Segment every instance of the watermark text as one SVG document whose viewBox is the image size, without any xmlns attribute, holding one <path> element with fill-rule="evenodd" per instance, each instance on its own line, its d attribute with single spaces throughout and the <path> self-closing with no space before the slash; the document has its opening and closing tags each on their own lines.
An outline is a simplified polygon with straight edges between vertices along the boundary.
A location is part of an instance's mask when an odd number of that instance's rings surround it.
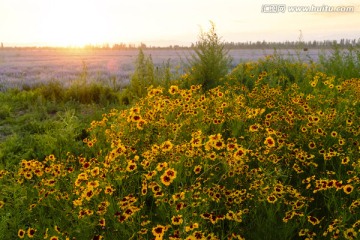
<svg viewBox="0 0 360 240">
<path fill-rule="evenodd" d="M 292 13 L 303 13 L 308 12 L 312 13 L 316 12 L 319 13 L 323 12 L 340 13 L 348 13 L 356 11 L 354 6 L 338 6 L 322 5 L 318 5 L 296 6 L 288 6 L 285 4 L 263 4 L 261 7 L 261 12 L 264 13 L 283 13 L 287 12 Z"/>
</svg>

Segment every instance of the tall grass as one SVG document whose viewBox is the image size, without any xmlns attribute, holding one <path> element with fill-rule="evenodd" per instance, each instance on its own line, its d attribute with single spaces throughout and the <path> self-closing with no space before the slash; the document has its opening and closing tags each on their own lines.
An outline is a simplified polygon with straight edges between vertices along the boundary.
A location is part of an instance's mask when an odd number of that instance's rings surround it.
<svg viewBox="0 0 360 240">
<path fill-rule="evenodd" d="M 323 53 L 319 55 L 319 61 L 322 67 L 322 70 L 328 73 L 328 74 L 332 74 L 340 78 L 346 79 L 353 78 L 360 78 L 360 47 L 359 45 L 351 47 L 347 49 L 341 49 L 338 45 L 334 44 L 331 55 L 327 55 Z"/>
<path fill-rule="evenodd" d="M 155 67 L 153 62 L 151 56 L 146 56 L 141 48 L 135 62 L 135 68 L 134 72 L 131 77 L 129 85 L 124 90 L 121 95 L 121 103 L 128 105 L 133 102 L 138 100 L 143 97 L 146 96 L 148 88 L 153 87 L 162 86 L 166 88 L 169 88 L 171 82 L 177 74 L 172 73 L 171 70 L 170 61 L 165 62 L 160 66 Z"/>
<path fill-rule="evenodd" d="M 101 117 L 101 114 L 113 106 L 119 106 L 120 93 L 112 90 L 110 87 L 94 83 L 86 84 L 79 84 L 85 80 L 81 80 L 68 87 L 63 86 L 59 81 L 51 81 L 48 83 L 30 87 L 26 90 L 12 89 L 0 93 L 0 165 L 7 169 L 14 167 L 17 163 L 23 159 L 35 158 L 42 159 L 47 155 L 51 153 L 56 153 L 62 155 L 69 151 L 74 151 L 78 152 L 81 148 L 82 139 L 87 135 L 84 132 L 91 120 L 95 117 Z"/>
</svg>

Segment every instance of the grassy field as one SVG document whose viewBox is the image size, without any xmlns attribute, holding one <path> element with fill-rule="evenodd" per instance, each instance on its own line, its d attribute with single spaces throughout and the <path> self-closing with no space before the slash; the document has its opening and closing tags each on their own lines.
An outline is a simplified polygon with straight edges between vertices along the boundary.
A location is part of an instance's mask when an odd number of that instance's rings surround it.
<svg viewBox="0 0 360 240">
<path fill-rule="evenodd" d="M 55 81 L 24 90 L 10 89 L 0 94 L 0 239 L 214 239 L 357 239 L 360 235 L 360 126 L 360 62 L 360 50 L 354 49 L 345 53 L 335 49 L 331 56 L 320 56 L 319 62 L 308 63 L 292 59 L 285 59 L 275 54 L 256 61 L 239 64 L 228 74 L 216 82 L 216 86 L 205 91 L 200 84 L 185 87 L 192 74 L 184 74 L 169 81 L 155 80 L 142 97 L 130 98 L 132 87 L 125 93 L 104 85 L 86 83 L 86 73 L 69 87 L 65 88 Z M 151 69 L 141 73 L 149 76 Z"/>
<path fill-rule="evenodd" d="M 49 82 L 50 79 L 55 79 L 68 87 L 82 72 L 85 64 L 87 68 L 88 78 L 88 82 L 94 82 L 106 85 L 112 84 L 115 81 L 118 86 L 123 86 L 129 82 L 130 76 L 134 70 L 134 63 L 138 54 L 139 49 L 115 50 L 68 49 L 18 49 L 0 49 L 0 91 L 10 88 L 17 88 L 30 87 Z M 174 73 L 177 71 L 181 72 L 183 66 L 182 61 L 186 59 L 193 51 L 189 49 L 185 50 L 155 49 L 145 49 L 144 54 L 152 56 L 154 65 L 159 68 L 165 63 L 169 62 Z M 242 62 L 253 61 L 273 53 L 273 49 L 231 49 L 228 54 L 233 58 L 233 67 Z M 301 52 L 301 58 L 308 60 L 318 61 L 318 54 L 323 51 L 328 52 L 328 49 L 310 49 L 306 52 Z M 284 57 L 296 55 L 296 50 L 280 50 Z"/>
</svg>

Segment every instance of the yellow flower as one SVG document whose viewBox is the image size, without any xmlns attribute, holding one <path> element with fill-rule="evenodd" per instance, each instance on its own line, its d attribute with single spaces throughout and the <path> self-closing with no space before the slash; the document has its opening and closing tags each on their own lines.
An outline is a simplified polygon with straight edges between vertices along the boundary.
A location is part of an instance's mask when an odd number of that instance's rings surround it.
<svg viewBox="0 0 360 240">
<path fill-rule="evenodd" d="M 60 229 L 56 224 L 54 228 L 57 233 L 61 233 Z"/>
<path fill-rule="evenodd" d="M 88 147 L 91 148 L 94 146 L 94 141 L 88 141 L 87 144 Z"/>
<path fill-rule="evenodd" d="M 171 87 L 170 85 L 169 92 L 172 96 L 173 95 L 177 93 L 178 93 L 178 89 L 179 91 L 178 86 L 174 85 L 172 85 Z"/>
<path fill-rule="evenodd" d="M 251 125 L 249 128 L 250 133 L 251 132 L 255 132 L 259 130 L 260 126 L 259 124 L 253 124 L 255 125 Z"/>
<path fill-rule="evenodd" d="M 182 193 L 179 193 L 172 195 L 172 199 L 175 201 L 177 201 L 181 199 L 182 200 L 184 200 L 185 196 L 185 192 L 180 192 Z"/>
<path fill-rule="evenodd" d="M 156 238 L 157 239 L 162 239 L 164 235 L 165 231 L 167 231 L 167 227 L 160 225 L 158 225 L 152 229 L 152 233 Z"/>
<path fill-rule="evenodd" d="M 78 187 L 81 185 L 82 181 L 83 180 L 77 179 L 75 181 L 75 186 Z"/>
<path fill-rule="evenodd" d="M 233 157 L 237 160 L 239 160 L 246 155 L 246 150 L 244 148 L 240 147 L 235 151 L 235 154 L 234 152 Z"/>
<path fill-rule="evenodd" d="M 169 186 L 173 181 L 176 177 L 176 171 L 172 168 L 167 169 L 161 176 L 160 179 L 162 183 L 166 186 Z"/>
<path fill-rule="evenodd" d="M 337 138 L 338 133 L 336 131 L 332 131 L 330 135 L 335 138 L 336 136 Z"/>
<path fill-rule="evenodd" d="M 196 138 L 192 138 L 190 142 L 192 147 L 201 147 L 202 145 L 202 141 L 200 137 L 194 137 Z"/>
<path fill-rule="evenodd" d="M 79 174 L 77 179 L 82 180 L 88 180 L 88 175 L 85 173 L 81 173 Z"/>
<path fill-rule="evenodd" d="M 135 114 L 141 113 L 140 112 L 140 108 L 138 107 L 134 107 L 130 109 L 130 113 Z"/>
<path fill-rule="evenodd" d="M 193 230 L 194 229 L 198 228 L 199 226 L 199 224 L 197 223 L 192 223 L 194 224 L 190 224 L 190 225 L 185 227 L 185 231 L 188 232 Z"/>
<path fill-rule="evenodd" d="M 48 159 L 51 161 L 55 161 L 56 159 L 54 155 L 52 154 L 48 156 Z"/>
<path fill-rule="evenodd" d="M 353 191 L 354 187 L 352 185 L 348 184 L 344 186 L 343 187 L 343 191 L 347 194 L 349 194 Z"/>
<path fill-rule="evenodd" d="M 267 201 L 270 203 L 275 203 L 277 201 L 277 197 L 275 195 L 271 195 L 267 197 Z"/>
<path fill-rule="evenodd" d="M 156 168 L 157 171 L 162 171 L 163 169 L 168 167 L 168 163 L 166 162 L 161 162 L 160 164 L 159 162 Z"/>
<path fill-rule="evenodd" d="M 19 229 L 18 234 L 19 239 L 20 238 L 24 238 L 25 234 L 25 230 L 21 229 Z"/>
<path fill-rule="evenodd" d="M 182 215 L 176 215 L 178 216 L 174 216 L 171 218 L 173 226 L 174 225 L 180 225 L 184 222 L 183 221 Z"/>
<path fill-rule="evenodd" d="M 170 141 L 166 141 L 161 145 L 161 150 L 164 152 L 172 151 L 171 150 L 173 147 L 173 145 Z"/>
<path fill-rule="evenodd" d="M 176 173 L 175 169 L 171 168 L 169 168 L 163 173 L 165 174 L 171 178 L 174 179 L 176 178 L 177 172 Z"/>
<path fill-rule="evenodd" d="M 82 200 L 81 199 L 77 199 L 73 201 L 73 205 L 76 206 L 81 206 L 82 204 Z"/>
<path fill-rule="evenodd" d="M 345 230 L 343 234 L 344 234 L 345 239 L 357 239 L 356 236 L 357 238 L 357 233 L 354 228 L 350 228 L 346 230 Z"/>
<path fill-rule="evenodd" d="M 148 122 L 147 121 L 143 119 L 139 119 L 141 120 L 137 121 L 137 127 L 139 130 L 143 130 L 144 125 Z"/>
<path fill-rule="evenodd" d="M 275 147 L 275 143 L 274 139 L 270 136 L 266 138 L 264 142 L 264 144 L 268 147 Z"/>
<path fill-rule="evenodd" d="M 91 170 L 91 175 L 95 177 L 96 176 L 100 173 L 100 171 L 99 167 L 96 167 Z"/>
<path fill-rule="evenodd" d="M 210 152 L 212 153 L 208 153 L 206 156 L 206 158 L 208 158 L 213 161 L 215 160 L 217 156 L 215 152 Z"/>
<path fill-rule="evenodd" d="M 99 181 L 97 180 L 93 180 L 95 181 L 89 181 L 87 184 L 88 187 L 97 188 L 99 185 Z"/>
<path fill-rule="evenodd" d="M 24 175 L 25 178 L 28 179 L 32 179 L 33 175 L 32 172 L 26 172 Z"/>
<path fill-rule="evenodd" d="M 316 146 L 315 142 L 311 141 L 311 143 L 310 141 L 308 145 L 310 149 L 312 149 L 316 148 Z"/>
<path fill-rule="evenodd" d="M 128 122 L 138 122 L 143 119 L 142 118 L 140 115 L 134 114 L 132 116 L 131 114 L 128 118 Z"/>
<path fill-rule="evenodd" d="M 349 163 L 350 162 L 350 158 L 348 156 L 341 159 L 341 164 L 345 165 Z"/>
<path fill-rule="evenodd" d="M 202 168 L 202 166 L 200 165 L 198 165 L 194 167 L 194 172 L 195 174 L 199 174 L 201 172 Z"/>
<path fill-rule="evenodd" d="M 137 166 L 133 160 L 129 160 L 131 161 L 128 161 L 128 166 L 127 164 L 126 170 L 129 172 L 131 172 L 137 169 Z"/>
<path fill-rule="evenodd" d="M 196 237 L 192 235 L 188 236 L 185 240 L 196 240 Z"/>
<path fill-rule="evenodd" d="M 316 225 L 320 223 L 320 220 L 315 217 L 311 216 L 308 216 L 307 218 L 309 222 L 313 225 Z"/>
<path fill-rule="evenodd" d="M 46 228 L 45 235 L 44 234 L 44 239 L 47 239 L 48 237 L 48 230 L 50 229 Z"/>
<path fill-rule="evenodd" d="M 82 198 L 84 198 L 88 201 L 90 201 L 90 200 L 94 195 L 95 194 L 92 187 L 91 187 L 87 189 L 86 192 L 85 191 L 82 195 Z"/>
<path fill-rule="evenodd" d="M 105 194 L 107 194 L 112 195 L 115 189 L 114 189 L 110 186 L 106 186 L 105 189 Z"/>
<path fill-rule="evenodd" d="M 32 228 L 28 228 L 27 232 L 27 236 L 30 238 L 33 238 L 36 231 L 36 230 Z"/>
<path fill-rule="evenodd" d="M 102 217 L 99 221 L 99 225 L 103 227 L 105 227 L 106 223 L 105 219 L 103 218 Z"/>
</svg>

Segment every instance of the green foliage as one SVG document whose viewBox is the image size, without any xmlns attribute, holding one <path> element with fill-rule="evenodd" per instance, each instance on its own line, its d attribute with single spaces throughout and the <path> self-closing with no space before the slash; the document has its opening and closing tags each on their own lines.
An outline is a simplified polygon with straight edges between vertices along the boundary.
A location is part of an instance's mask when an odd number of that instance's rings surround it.
<svg viewBox="0 0 360 240">
<path fill-rule="evenodd" d="M 33 158 L 42 159 L 47 155 L 54 153 L 62 155 L 69 151 L 74 152 L 81 151 L 83 146 L 82 139 L 88 136 L 85 130 L 93 119 L 100 116 L 107 109 L 118 106 L 118 93 L 114 92 L 109 87 L 98 85 L 84 85 L 83 88 L 71 86 L 66 88 L 56 81 L 52 81 L 47 85 L 45 84 L 30 88 L 26 91 L 11 89 L 5 92 L 0 92 L 0 165 L 8 169 L 12 169 L 20 160 Z"/>
<path fill-rule="evenodd" d="M 194 52 L 189 60 L 189 67 L 188 71 L 191 77 L 190 82 L 184 83 L 189 85 L 194 84 L 201 84 L 204 90 L 210 89 L 216 86 L 221 78 L 223 78 L 229 71 L 231 64 L 232 59 L 228 54 L 228 50 L 225 49 L 225 45 L 221 40 L 216 33 L 215 26 L 213 22 L 211 22 L 211 27 L 208 32 L 201 31 L 198 41 L 195 46 Z"/>
<path fill-rule="evenodd" d="M 92 104 L 92 103 L 104 105 L 114 104 L 119 102 L 119 95 L 118 91 L 113 89 L 112 87 L 103 85 L 98 83 L 87 83 L 83 80 L 76 81 L 68 87 L 64 87 L 60 82 L 54 80 L 46 84 L 43 84 L 34 88 L 34 92 L 35 91 L 47 101 L 51 101 L 55 103 L 74 101 L 83 104 Z"/>
<path fill-rule="evenodd" d="M 47 155 L 55 153 L 61 155 L 65 155 L 67 151 L 74 150 L 82 145 L 81 139 L 77 139 L 77 137 L 81 132 L 81 125 L 80 121 L 76 115 L 74 110 L 66 110 L 63 112 L 57 112 L 54 116 L 48 115 L 44 118 L 42 113 L 25 114 L 10 122 L 13 126 L 8 135 L 4 137 L 3 142 L 0 142 L 0 165 L 10 168 L 23 159 L 32 158 L 42 159 Z M 71 142 L 71 146 L 67 144 Z"/>
<path fill-rule="evenodd" d="M 322 70 L 329 74 L 335 75 L 344 79 L 352 78 L 356 78 L 360 77 L 360 45 L 354 46 L 347 49 L 341 49 L 338 45 L 334 44 L 333 46 L 332 53 L 329 55 L 324 52 L 319 55 L 319 61 L 322 66 Z"/>
<path fill-rule="evenodd" d="M 65 96 L 67 101 L 73 100 L 74 101 L 84 104 L 89 104 L 94 103 L 98 104 L 105 105 L 115 104 L 119 102 L 119 94 L 112 89 L 112 88 L 99 84 L 95 83 L 90 83 L 92 84 L 82 85 L 76 85 L 78 84 L 73 85 L 68 89 L 65 92 Z"/>
<path fill-rule="evenodd" d="M 88 80 L 88 70 L 87 65 L 83 62 L 83 70 L 75 80 L 70 86 L 66 87 L 60 82 L 54 79 L 46 83 L 41 84 L 28 89 L 27 91 L 32 91 L 39 95 L 47 101 L 50 101 L 56 103 L 60 103 L 72 101 L 77 102 L 81 104 L 96 104 L 107 105 L 119 103 L 119 88 L 117 87 L 114 79 L 110 79 L 109 85 L 105 85 Z"/>
<path fill-rule="evenodd" d="M 147 95 L 148 89 L 150 86 L 154 87 L 161 86 L 166 88 L 169 88 L 171 80 L 173 80 L 174 77 L 171 71 L 170 61 L 169 60 L 160 66 L 155 67 L 151 56 L 146 56 L 141 48 L 140 50 L 135 63 L 135 68 L 134 72 L 131 77 L 129 85 L 126 89 L 122 94 L 121 102 L 126 105 Z"/>
<path fill-rule="evenodd" d="M 154 67 L 151 56 L 145 56 L 145 55 L 142 49 L 140 49 L 135 64 L 135 70 L 131 77 L 129 87 L 128 85 L 126 97 L 130 99 L 130 100 L 135 99 L 141 98 L 147 94 L 147 88 L 150 86 L 155 84 Z"/>
<path fill-rule="evenodd" d="M 156 67 L 155 73 L 156 85 L 154 86 L 161 86 L 167 89 L 170 87 L 171 83 L 171 81 L 175 79 L 176 75 L 176 74 L 172 73 L 171 68 L 170 59 L 167 60 L 167 61 L 163 63 L 160 67 Z"/>
<path fill-rule="evenodd" d="M 53 80 L 48 83 L 38 86 L 37 89 L 38 93 L 42 96 L 47 100 L 55 102 L 60 102 L 64 100 L 65 100 L 65 90 L 61 83 L 58 81 Z"/>
<path fill-rule="evenodd" d="M 359 144 L 359 78 L 344 79 L 319 71 L 319 65 L 310 65 L 269 57 L 256 62 L 238 65 L 223 81 L 217 80 L 217 86 L 204 92 L 199 85 L 183 88 L 173 85 L 166 89 L 162 87 L 152 87 L 130 107 L 105 111 L 104 106 L 80 104 L 80 100 L 64 102 L 69 93 L 57 98 L 57 86 L 53 86 L 42 94 L 40 90 L 12 91 L 0 95 L 1 102 L 0 139 L 0 239 L 16 239 L 18 231 L 33 228 L 35 232 L 34 240 L 57 235 L 61 239 L 100 239 L 99 234 L 106 239 L 168 239 L 176 234 L 180 239 L 207 237 L 211 239 L 298 239 L 318 237 L 356 239 L 360 229 L 359 210 L 360 165 Z M 155 76 L 153 84 L 157 84 L 158 76 L 168 76 L 166 82 L 170 84 L 171 75 L 145 70 L 146 74 Z M 159 225 L 164 227 L 164 234 L 157 236 L 151 232 Z M 182 222 L 173 221 L 177 216 Z M 93 99 L 91 95 L 83 99 Z M 99 225 L 104 220 L 104 226 Z"/>
<path fill-rule="evenodd" d="M 295 83 L 297 84 L 306 85 L 304 81 L 307 81 L 307 78 L 312 78 L 320 68 L 319 64 L 313 63 L 307 63 L 298 61 L 284 57 L 274 50 L 274 53 L 258 60 L 259 61 L 241 63 L 232 70 L 227 76 L 225 81 L 228 84 L 236 84 L 240 83 L 251 90 L 255 87 L 256 83 L 262 82 L 272 87 L 280 87 L 284 89 Z"/>
</svg>

